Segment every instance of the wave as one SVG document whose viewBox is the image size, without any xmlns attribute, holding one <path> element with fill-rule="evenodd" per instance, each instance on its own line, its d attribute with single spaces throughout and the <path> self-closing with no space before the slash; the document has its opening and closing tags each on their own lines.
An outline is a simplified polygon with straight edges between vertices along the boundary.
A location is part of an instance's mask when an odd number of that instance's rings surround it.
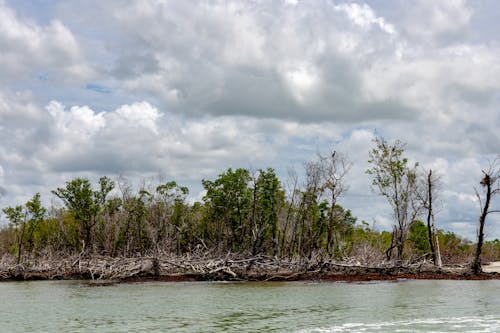
<svg viewBox="0 0 500 333">
<path fill-rule="evenodd" d="M 383 322 L 373 323 L 345 323 L 340 325 L 324 328 L 315 328 L 303 329 L 296 332 L 297 333 L 357 333 L 361 332 L 366 333 L 392 332 L 399 333 L 420 332 L 435 333 L 461 332 L 474 333 L 483 333 L 500 332 L 500 317 L 496 316 L 472 316 L 470 317 L 455 317 L 424 319 L 415 319 L 404 321 Z"/>
</svg>

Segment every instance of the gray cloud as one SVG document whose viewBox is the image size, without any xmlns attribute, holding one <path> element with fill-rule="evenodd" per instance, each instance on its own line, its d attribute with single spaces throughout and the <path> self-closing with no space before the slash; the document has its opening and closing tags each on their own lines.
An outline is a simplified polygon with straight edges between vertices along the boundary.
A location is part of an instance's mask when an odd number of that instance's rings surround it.
<svg viewBox="0 0 500 333">
<path fill-rule="evenodd" d="M 350 191 L 342 203 L 360 218 L 386 228 L 391 221 L 387 204 L 370 191 L 370 179 L 365 173 L 373 133 L 408 141 L 407 156 L 443 174 L 442 208 L 437 223 L 473 238 L 477 208 L 473 188 L 487 159 L 499 153 L 500 64 L 496 19 L 486 14 L 495 11 L 496 4 L 462 1 L 437 2 L 433 1 L 347 3 L 322 1 L 197 2 L 173 1 L 166 2 L 92 1 L 83 3 L 60 1 L 38 10 L 36 3 L 0 2 L 0 90 L 0 187 L 3 191 L 2 204 L 26 201 L 35 191 L 47 191 L 63 184 L 70 177 L 126 174 L 135 180 L 161 173 L 166 177 L 195 184 L 202 178 L 213 177 L 228 167 L 275 167 L 283 177 L 290 164 L 298 168 L 318 151 L 333 147 L 348 153 L 355 164 L 349 177 Z M 492 218 L 491 226 L 500 225 L 498 218 Z M 490 237 L 500 235 L 492 226 Z"/>
</svg>

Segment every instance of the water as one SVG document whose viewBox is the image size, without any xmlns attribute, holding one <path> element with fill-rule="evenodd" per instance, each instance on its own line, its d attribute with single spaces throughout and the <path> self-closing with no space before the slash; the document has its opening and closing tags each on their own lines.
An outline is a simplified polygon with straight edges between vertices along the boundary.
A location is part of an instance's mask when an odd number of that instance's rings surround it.
<svg viewBox="0 0 500 333">
<path fill-rule="evenodd" d="M 12 333 L 19 332 L 295 332 L 300 333 L 363 332 L 500 332 L 500 281 L 408 281 L 353 284 L 300 282 L 282 283 L 152 283 L 124 284 L 113 286 L 90 287 L 86 282 L 64 281 L 45 282 L 16 282 L 0 283 L 0 332 Z"/>
</svg>

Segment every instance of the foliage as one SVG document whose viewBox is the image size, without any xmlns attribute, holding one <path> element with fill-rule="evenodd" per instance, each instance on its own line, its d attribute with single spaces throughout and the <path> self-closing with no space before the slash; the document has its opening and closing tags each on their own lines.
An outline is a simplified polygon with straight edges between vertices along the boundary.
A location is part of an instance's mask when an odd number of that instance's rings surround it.
<svg viewBox="0 0 500 333">
<path fill-rule="evenodd" d="M 97 223 L 97 215 L 105 203 L 107 195 L 114 187 L 114 182 L 107 177 L 101 177 L 99 181 L 100 186 L 98 190 L 93 190 L 90 181 L 85 178 L 77 178 L 66 183 L 66 187 L 52 191 L 52 193 L 61 199 L 67 207 L 68 211 L 72 213 L 76 221 L 80 222 L 81 234 L 81 238 L 85 247 L 85 245 L 91 245 L 91 235 L 92 227 Z"/>
<path fill-rule="evenodd" d="M 393 242 L 387 251 L 389 259 L 393 248 L 397 248 L 397 258 L 400 262 L 403 258 L 404 246 L 406 241 L 409 227 L 419 213 L 421 208 L 417 202 L 418 194 L 417 177 L 416 168 L 418 164 L 411 166 L 408 165 L 408 159 L 403 156 L 405 144 L 398 140 L 391 144 L 381 137 L 374 138 L 376 147 L 371 150 L 369 154 L 370 158 L 369 163 L 373 166 L 366 172 L 373 177 L 372 182 L 372 186 L 378 193 L 386 198 L 392 209 L 394 221 L 393 236 Z"/>
<path fill-rule="evenodd" d="M 228 252 L 285 257 L 346 259 L 353 258 L 365 264 L 385 260 L 386 250 L 396 246 L 399 254 L 405 244 L 404 259 L 420 258 L 430 252 L 426 226 L 415 219 L 419 210 L 415 198 L 416 171 L 403 156 L 403 144 L 398 141 L 392 145 L 377 137 L 375 147 L 370 153 L 371 169 L 367 172 L 373 176 L 373 188 L 387 199 L 393 209 L 395 225 L 394 232 L 373 230 L 365 221 L 359 223 L 350 210 L 340 205 L 339 200 L 348 187 L 343 181 L 351 165 L 345 156 L 337 152 L 321 155 L 306 164 L 302 181 L 292 171 L 285 188 L 273 168 L 261 169 L 253 173 L 245 169 L 228 169 L 213 180 L 203 180 L 202 184 L 206 192 L 202 202 L 188 203 L 189 189 L 172 181 L 140 187 L 135 193 L 123 178 L 119 179 L 119 195 L 110 195 L 116 184 L 107 177 L 102 177 L 96 185 L 85 178 L 75 178 L 53 192 L 65 205 L 58 209 L 51 207 L 50 214 L 41 204 L 39 193 L 23 205 L 3 208 L 3 213 L 10 223 L 8 227 L 0 230 L 0 255 L 10 252 L 17 255 L 18 262 L 26 262 L 41 255 L 60 254 L 64 255 L 92 253 L 115 256 L 157 256 L 163 253 L 195 253 L 199 251 L 222 254 Z M 472 258 L 473 244 L 452 233 L 439 230 L 439 242 L 444 262 L 466 262 Z M 486 260 L 500 259 L 500 241 L 484 243 L 483 254 Z"/>
<path fill-rule="evenodd" d="M 422 256 L 430 254 L 430 245 L 428 239 L 428 228 L 422 221 L 418 221 L 418 220 L 413 222 L 410 228 L 409 233 L 408 240 L 411 244 L 413 254 L 414 253 Z"/>
<path fill-rule="evenodd" d="M 251 200 L 252 196 L 249 184 L 251 178 L 248 170 L 240 169 L 234 171 L 230 168 L 224 173 L 220 174 L 218 178 L 214 181 L 206 180 L 201 181 L 206 192 L 204 199 L 208 212 L 207 217 L 207 233 L 211 241 L 221 249 L 226 248 L 237 251 L 245 244 L 246 223 L 251 209 Z"/>
<path fill-rule="evenodd" d="M 16 242 L 17 262 L 19 265 L 22 261 L 23 249 L 27 249 L 28 254 L 30 254 L 33 248 L 33 240 L 34 234 L 40 224 L 45 219 L 46 209 L 41 205 L 40 194 L 36 193 L 32 199 L 23 206 L 19 205 L 15 207 L 6 207 L 3 211 L 15 231 Z"/>
</svg>

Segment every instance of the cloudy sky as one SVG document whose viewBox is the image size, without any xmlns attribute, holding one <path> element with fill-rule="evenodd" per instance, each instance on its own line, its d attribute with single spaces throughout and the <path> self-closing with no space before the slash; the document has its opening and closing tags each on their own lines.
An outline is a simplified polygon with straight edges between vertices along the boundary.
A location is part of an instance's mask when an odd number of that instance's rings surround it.
<svg viewBox="0 0 500 333">
<path fill-rule="evenodd" d="M 374 134 L 407 142 L 407 157 L 440 174 L 442 181 L 438 226 L 474 238 L 479 208 L 474 193 L 484 167 L 500 150 L 500 76 L 499 3 L 492 0 L 401 1 L 375 0 L 360 2 L 324 0 L 224 1 L 62 1 L 42 0 L 28 1 L 0 0 L 0 207 L 24 202 L 39 190 L 47 203 L 54 202 L 49 191 L 80 175 L 94 180 L 103 175 L 127 177 L 132 183 L 159 175 L 190 187 L 192 198 L 200 197 L 202 177 L 212 179 L 229 167 L 259 168 L 273 166 L 284 179 L 290 166 L 298 169 L 317 152 L 333 149 L 347 153 L 354 164 L 348 179 L 351 188 L 341 203 L 358 217 L 383 230 L 390 225 L 388 205 L 370 191 L 370 178 L 365 172 Z M 500 217 L 491 215 L 486 232 L 489 238 L 500 238 Z"/>
</svg>

